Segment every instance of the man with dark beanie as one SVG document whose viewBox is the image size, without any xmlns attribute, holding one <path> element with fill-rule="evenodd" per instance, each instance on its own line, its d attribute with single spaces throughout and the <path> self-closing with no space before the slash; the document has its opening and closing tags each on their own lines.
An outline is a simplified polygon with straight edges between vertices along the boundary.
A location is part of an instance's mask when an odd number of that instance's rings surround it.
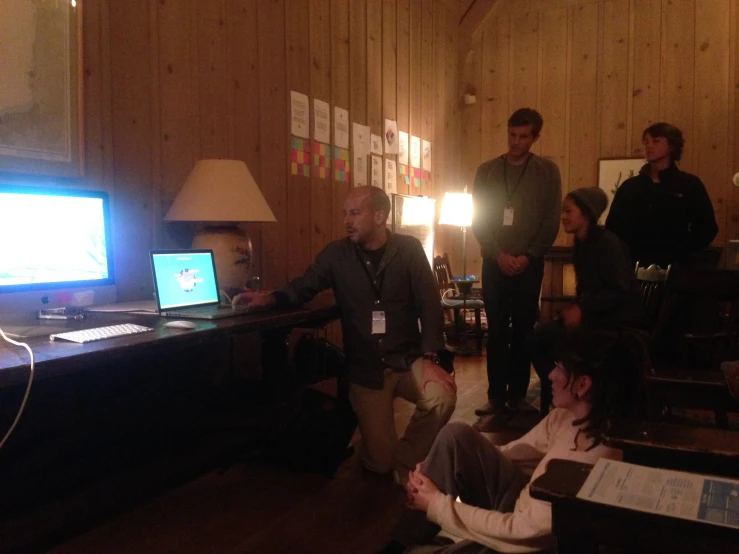
<svg viewBox="0 0 739 554">
<path fill-rule="evenodd" d="M 569 329 L 586 327 L 590 330 L 642 330 L 646 323 L 632 264 L 625 245 L 614 233 L 599 227 L 597 222 L 609 203 L 606 193 L 598 187 L 588 187 L 574 190 L 567 194 L 563 202 L 561 219 L 565 232 L 574 235 L 575 242 L 573 256 L 576 279 L 576 302 L 563 309 L 558 320 L 538 326 L 529 336 L 529 346 L 532 362 L 541 382 L 541 412 L 543 416 L 548 412 L 551 401 L 551 385 L 547 378 L 555 363 L 555 354 L 565 339 Z"/>
<path fill-rule="evenodd" d="M 643 166 L 638 175 L 623 182 L 616 192 L 605 226 L 620 237 L 628 246 L 632 260 L 643 265 L 657 264 L 664 268 L 671 264 L 689 265 L 693 254 L 709 245 L 716 235 L 718 230 L 712 203 L 701 180 L 695 176 L 680 170 L 675 163 L 681 159 L 684 143 L 682 131 L 673 125 L 663 122 L 650 125 L 642 134 L 647 164 Z"/>
<path fill-rule="evenodd" d="M 513 113 L 508 121 L 508 152 L 484 163 L 478 168 L 472 193 L 474 206 L 472 228 L 480 245 L 483 260 L 482 275 L 483 296 L 488 324 L 487 356 L 488 402 L 474 412 L 478 415 L 498 414 L 508 407 L 514 410 L 527 409 L 525 398 L 529 382 L 530 362 L 526 346 L 526 337 L 535 324 L 544 266 L 543 258 L 555 240 L 558 231 L 561 196 L 560 173 L 555 163 L 530 152 L 532 145 L 538 140 L 543 123 L 542 117 L 535 109 L 523 108 Z"/>
</svg>

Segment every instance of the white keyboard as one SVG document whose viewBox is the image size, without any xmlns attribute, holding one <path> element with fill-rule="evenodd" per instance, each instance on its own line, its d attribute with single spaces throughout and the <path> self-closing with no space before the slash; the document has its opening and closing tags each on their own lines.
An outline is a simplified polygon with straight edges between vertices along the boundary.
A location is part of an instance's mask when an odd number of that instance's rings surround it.
<svg viewBox="0 0 739 554">
<path fill-rule="evenodd" d="M 84 343 L 130 335 L 152 331 L 155 329 L 135 324 L 120 324 L 115 325 L 55 334 L 50 335 L 50 341 L 63 340 L 79 343 Z"/>
</svg>

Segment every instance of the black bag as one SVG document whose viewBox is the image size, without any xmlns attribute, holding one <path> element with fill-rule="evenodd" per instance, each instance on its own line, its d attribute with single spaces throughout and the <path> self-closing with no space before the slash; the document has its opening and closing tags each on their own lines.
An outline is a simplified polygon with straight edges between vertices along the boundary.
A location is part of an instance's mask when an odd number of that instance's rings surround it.
<svg viewBox="0 0 739 554">
<path fill-rule="evenodd" d="M 357 420 L 348 398 L 348 383 L 345 377 L 345 358 L 343 352 L 325 339 L 317 338 L 311 334 L 306 334 L 297 342 L 294 358 L 298 379 L 305 384 L 311 384 L 333 377 L 337 377 L 337 397 L 308 387 L 301 392 L 289 416 L 280 427 L 275 436 L 268 440 L 267 455 L 274 463 L 332 477 L 347 454 L 350 441 L 357 426 Z"/>
</svg>

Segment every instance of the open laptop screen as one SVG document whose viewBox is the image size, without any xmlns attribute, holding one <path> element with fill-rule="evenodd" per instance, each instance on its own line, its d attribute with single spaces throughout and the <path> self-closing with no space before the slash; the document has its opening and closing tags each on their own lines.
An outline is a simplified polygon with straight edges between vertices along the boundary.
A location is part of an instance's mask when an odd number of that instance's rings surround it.
<svg viewBox="0 0 739 554">
<path fill-rule="evenodd" d="M 220 302 L 212 250 L 200 250 L 198 251 L 153 251 L 151 255 L 156 291 L 160 310 L 212 304 Z"/>
</svg>

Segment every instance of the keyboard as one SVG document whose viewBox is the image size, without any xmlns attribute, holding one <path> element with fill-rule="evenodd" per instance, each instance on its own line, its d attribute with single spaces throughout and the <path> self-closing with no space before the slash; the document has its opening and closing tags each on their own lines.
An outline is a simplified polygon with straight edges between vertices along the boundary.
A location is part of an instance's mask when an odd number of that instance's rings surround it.
<svg viewBox="0 0 739 554">
<path fill-rule="evenodd" d="M 50 341 L 61 340 L 69 341 L 77 343 L 85 343 L 112 338 L 137 334 L 153 331 L 155 329 L 135 324 L 120 324 L 115 325 L 54 334 L 50 335 Z"/>
</svg>

